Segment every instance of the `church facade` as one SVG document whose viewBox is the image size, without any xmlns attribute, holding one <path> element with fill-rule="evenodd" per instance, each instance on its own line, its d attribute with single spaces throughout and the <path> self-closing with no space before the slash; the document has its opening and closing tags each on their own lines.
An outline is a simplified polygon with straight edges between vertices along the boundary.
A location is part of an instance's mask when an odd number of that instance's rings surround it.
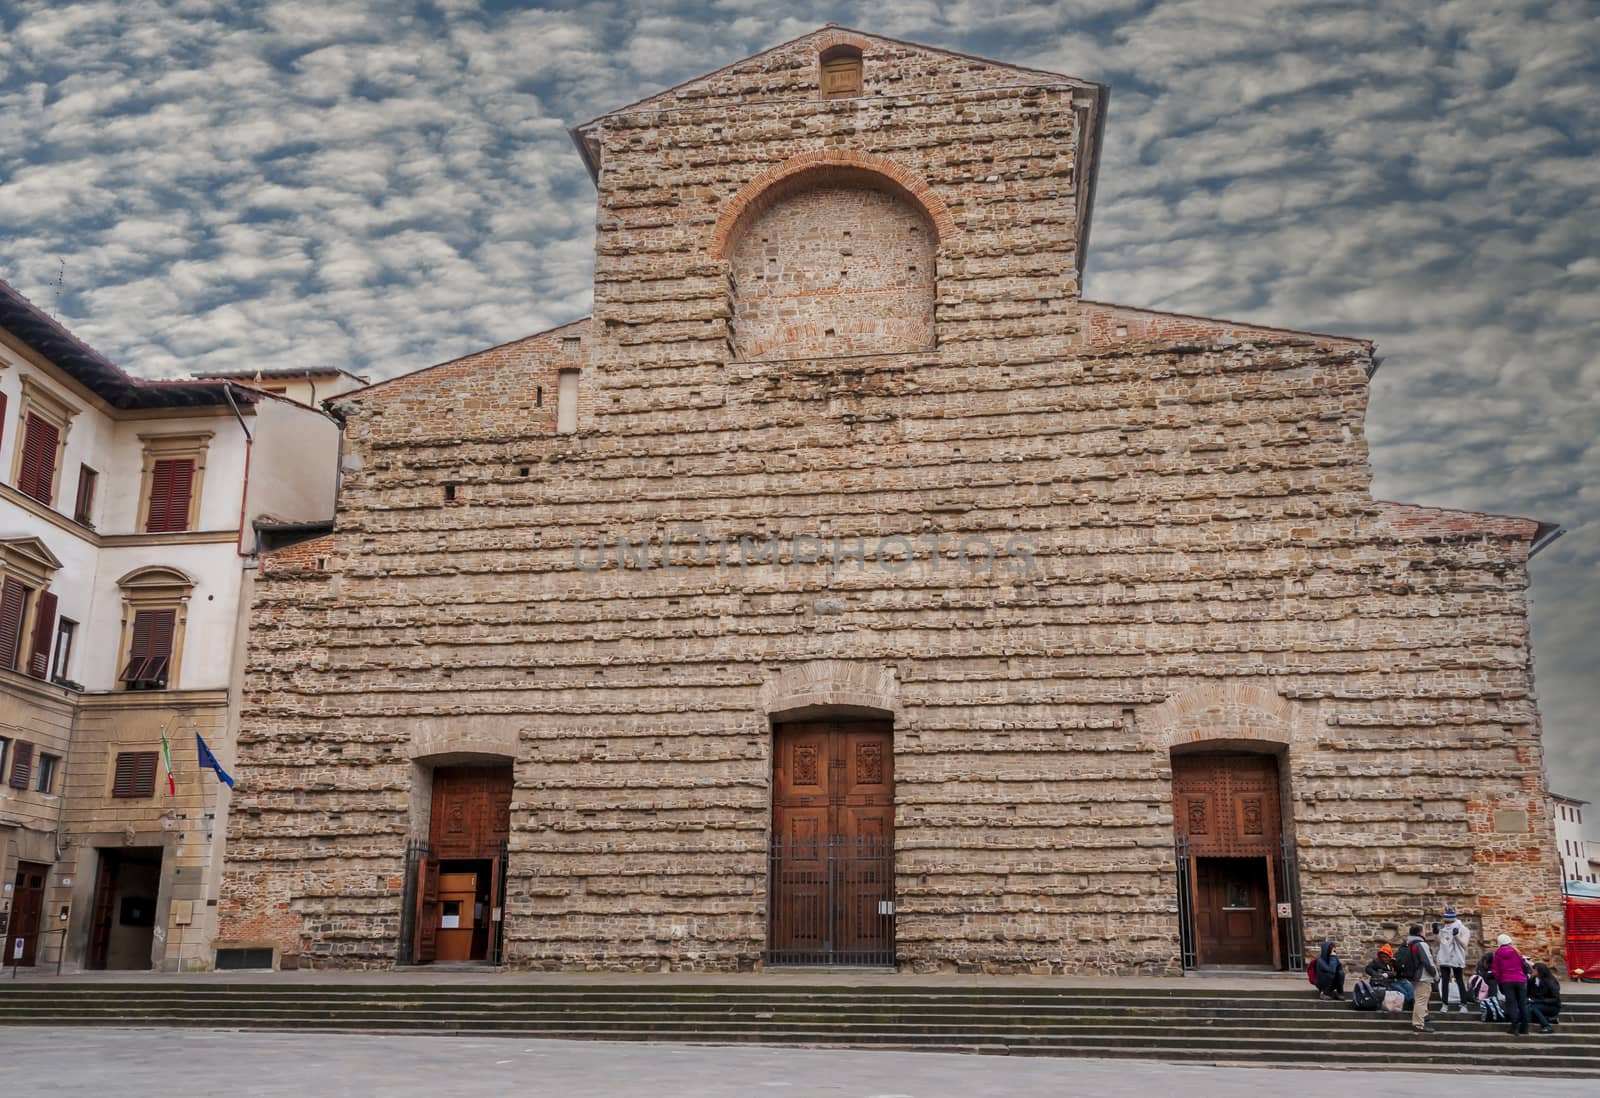
<svg viewBox="0 0 1600 1098">
<path fill-rule="evenodd" d="M 1528 560 L 1554 528 L 1536 521 L 1374 500 L 1363 423 L 1374 359 L 1371 342 L 1092 302 L 1080 294 L 1107 90 L 1091 82 L 830 27 L 576 127 L 572 135 L 598 186 L 594 316 L 337 398 L 346 431 L 338 520 L 330 535 L 265 556 L 257 581 L 217 947 L 272 950 L 276 963 L 363 967 L 459 960 L 548 969 L 729 970 L 788 964 L 892 964 L 913 970 L 1168 973 L 1213 964 L 1295 968 L 1305 947 L 1331 935 L 1352 955 L 1453 904 L 1482 935 L 1511 931 L 1533 956 L 1560 951 L 1560 906 L 1527 619 Z"/>
</svg>

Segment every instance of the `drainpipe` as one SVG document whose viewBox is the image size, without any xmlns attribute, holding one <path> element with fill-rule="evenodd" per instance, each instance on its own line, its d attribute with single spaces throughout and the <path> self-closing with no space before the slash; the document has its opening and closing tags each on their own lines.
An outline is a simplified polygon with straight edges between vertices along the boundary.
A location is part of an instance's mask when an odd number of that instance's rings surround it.
<svg viewBox="0 0 1600 1098">
<path fill-rule="evenodd" d="M 253 443 L 253 438 L 234 399 L 231 384 L 224 382 L 224 392 L 246 439 L 246 450 L 243 479 L 241 489 L 241 500 L 236 549 L 238 556 L 248 556 L 243 547 L 243 542 L 248 494 L 248 489 Z"/>
</svg>

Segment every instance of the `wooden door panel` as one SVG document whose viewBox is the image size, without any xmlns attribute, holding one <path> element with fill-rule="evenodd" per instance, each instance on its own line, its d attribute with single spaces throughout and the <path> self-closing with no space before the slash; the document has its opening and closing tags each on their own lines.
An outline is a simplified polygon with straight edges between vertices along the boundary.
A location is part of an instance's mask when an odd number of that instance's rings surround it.
<svg viewBox="0 0 1600 1098">
<path fill-rule="evenodd" d="M 1269 755 L 1192 755 L 1173 758 L 1173 806 L 1175 831 L 1188 836 L 1190 850 L 1198 856 L 1276 856 L 1281 828 L 1277 759 Z"/>
<path fill-rule="evenodd" d="M 511 767 L 457 767 L 436 769 L 434 773 L 430 823 L 430 844 L 436 857 L 443 859 L 477 860 L 497 857 L 500 844 L 509 837 L 509 814 L 513 783 Z"/>
<path fill-rule="evenodd" d="M 777 741 L 774 780 L 775 803 L 787 807 L 811 804 L 826 804 L 829 796 L 831 766 L 830 733 L 826 726 L 807 724 L 794 726 L 784 726 L 784 733 Z"/>
<path fill-rule="evenodd" d="M 4 964 L 11 965 L 32 966 L 36 962 L 45 883 L 49 867 L 36 863 L 18 862 L 18 871 L 14 880 L 10 921 L 4 946 Z M 18 939 L 22 940 L 23 948 L 19 959 L 13 949 Z"/>
<path fill-rule="evenodd" d="M 1271 931 L 1273 927 L 1267 892 L 1267 864 L 1264 858 L 1199 858 L 1196 867 L 1196 924 L 1200 962 L 1206 964 L 1271 964 L 1274 959 Z"/>
<path fill-rule="evenodd" d="M 418 892 L 417 937 L 417 962 L 422 964 L 436 960 L 439 914 L 439 864 L 436 858 L 426 858 L 419 864 L 420 883 Z"/>
</svg>

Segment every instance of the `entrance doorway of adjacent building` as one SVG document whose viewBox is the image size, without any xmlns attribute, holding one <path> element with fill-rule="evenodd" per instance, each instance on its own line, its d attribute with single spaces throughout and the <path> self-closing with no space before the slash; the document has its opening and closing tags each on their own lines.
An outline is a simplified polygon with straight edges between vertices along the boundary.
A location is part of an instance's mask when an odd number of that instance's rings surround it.
<svg viewBox="0 0 1600 1098">
<path fill-rule="evenodd" d="M 885 720 L 830 720 L 777 724 L 774 730 L 773 815 L 769 870 L 769 963 L 816 965 L 894 965 L 894 789 L 892 723 Z"/>
<path fill-rule="evenodd" d="M 408 851 L 408 902 L 411 906 L 411 963 L 468 962 L 499 963 L 502 945 L 505 878 L 513 775 L 510 763 L 501 765 L 442 767 L 433 769 L 428 843 L 413 842 Z"/>
<path fill-rule="evenodd" d="M 1298 962 L 1287 956 L 1286 934 L 1292 932 L 1293 902 L 1292 859 L 1285 854 L 1281 825 L 1278 759 L 1273 754 L 1197 753 L 1173 755 L 1174 814 L 1178 853 L 1180 917 L 1186 965 L 1220 965 L 1278 968 Z M 1288 904 L 1290 919 L 1282 918 L 1280 904 Z"/>
<path fill-rule="evenodd" d="M 28 967 L 35 965 L 38 953 L 45 886 L 49 867 L 40 863 L 20 862 L 12 886 L 11 911 L 4 944 L 4 964 Z"/>
<path fill-rule="evenodd" d="M 89 942 L 84 967 L 93 970 L 144 970 L 154 967 L 154 942 L 163 853 L 161 847 L 99 848 L 97 875 L 91 908 Z"/>
</svg>

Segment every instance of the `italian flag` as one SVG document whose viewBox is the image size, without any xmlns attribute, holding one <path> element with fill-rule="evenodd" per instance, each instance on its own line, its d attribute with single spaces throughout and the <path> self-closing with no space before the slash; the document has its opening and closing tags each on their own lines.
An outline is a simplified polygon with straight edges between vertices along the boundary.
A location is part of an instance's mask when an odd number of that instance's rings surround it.
<svg viewBox="0 0 1600 1098">
<path fill-rule="evenodd" d="M 175 781 L 173 775 L 173 770 L 168 742 L 163 730 L 161 740 L 162 755 L 165 766 L 169 791 L 169 795 L 175 797 L 176 793 Z"/>
</svg>

